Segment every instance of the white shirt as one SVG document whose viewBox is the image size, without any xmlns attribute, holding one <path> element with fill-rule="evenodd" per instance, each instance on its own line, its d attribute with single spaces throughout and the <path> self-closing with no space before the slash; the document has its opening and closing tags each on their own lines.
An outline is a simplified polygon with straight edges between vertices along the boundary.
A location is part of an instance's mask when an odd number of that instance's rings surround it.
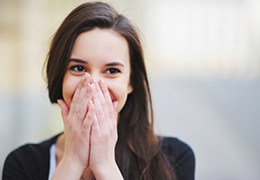
<svg viewBox="0 0 260 180">
<path fill-rule="evenodd" d="M 50 164 L 48 180 L 52 180 L 51 179 L 54 173 L 56 166 L 55 150 L 55 143 L 51 145 L 50 150 Z"/>
</svg>

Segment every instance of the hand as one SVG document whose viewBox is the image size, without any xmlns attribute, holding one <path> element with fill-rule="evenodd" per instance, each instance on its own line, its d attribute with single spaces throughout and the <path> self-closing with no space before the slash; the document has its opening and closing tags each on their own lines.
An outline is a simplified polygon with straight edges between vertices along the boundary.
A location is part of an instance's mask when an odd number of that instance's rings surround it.
<svg viewBox="0 0 260 180">
<path fill-rule="evenodd" d="M 117 114 L 116 110 L 117 102 L 113 103 L 112 102 L 108 89 L 104 82 L 102 80 L 98 82 L 94 81 L 93 88 L 93 100 L 94 108 L 88 111 L 90 113 L 89 117 L 93 123 L 91 131 L 91 138 L 90 159 L 90 163 L 89 165 L 96 179 L 116 179 L 122 179 L 122 176 L 116 163 L 115 158 L 115 147 L 117 140 Z M 93 113 L 91 112 L 93 109 Z"/>
<path fill-rule="evenodd" d="M 63 100 L 58 100 L 58 103 L 61 109 L 61 112 L 64 125 L 65 144 L 63 156 L 56 170 L 55 171 L 54 176 L 59 177 L 59 175 L 68 179 L 79 179 L 83 173 L 84 169 L 88 167 L 89 160 L 90 146 L 90 132 L 93 119 L 88 116 L 92 116 L 94 107 L 90 103 L 92 96 L 92 90 L 89 84 L 90 77 L 85 76 L 79 83 L 72 100 L 70 107 L 69 108 Z"/>
</svg>

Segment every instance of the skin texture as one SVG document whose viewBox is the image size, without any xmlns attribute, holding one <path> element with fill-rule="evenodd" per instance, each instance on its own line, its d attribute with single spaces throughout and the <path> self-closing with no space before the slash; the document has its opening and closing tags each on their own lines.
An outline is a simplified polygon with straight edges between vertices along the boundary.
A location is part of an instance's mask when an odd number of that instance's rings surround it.
<svg viewBox="0 0 260 180">
<path fill-rule="evenodd" d="M 64 125 L 64 134 L 62 134 L 56 143 L 56 158 L 58 164 L 54 174 L 53 179 L 85 179 L 91 179 L 94 177 L 97 179 L 123 179 L 115 160 L 115 147 L 117 140 L 117 116 L 125 104 L 128 94 L 132 92 L 132 88 L 130 80 L 130 61 L 128 45 L 125 39 L 116 32 L 112 30 L 95 28 L 93 30 L 81 33 L 76 40 L 72 50 L 68 67 L 63 80 L 62 88 L 63 100 L 58 100 Z"/>
<path fill-rule="evenodd" d="M 80 34 L 77 39 L 73 47 L 71 55 L 71 59 L 75 59 L 75 61 L 70 61 L 68 68 L 69 69 L 76 65 L 81 66 L 84 68 L 83 74 L 75 71 L 80 69 L 80 67 L 74 67 L 74 71 L 72 70 L 66 71 L 63 82 L 63 96 L 65 101 L 67 105 L 71 104 L 72 97 L 78 84 L 85 72 L 86 72 L 90 75 L 92 79 L 97 81 L 102 79 L 108 87 L 111 97 L 113 102 L 118 101 L 117 112 L 120 112 L 125 103 L 127 96 L 132 90 L 130 83 L 130 62 L 129 57 L 128 46 L 126 40 L 116 32 L 112 30 L 104 29 L 103 30 L 96 28 L 96 29 Z M 116 63 L 124 65 L 123 66 L 119 65 L 111 66 L 108 65 L 112 63 Z M 113 69 L 116 69 L 120 71 L 119 73 L 113 73 Z M 83 63 L 74 62 L 77 60 L 82 60 Z"/>
</svg>

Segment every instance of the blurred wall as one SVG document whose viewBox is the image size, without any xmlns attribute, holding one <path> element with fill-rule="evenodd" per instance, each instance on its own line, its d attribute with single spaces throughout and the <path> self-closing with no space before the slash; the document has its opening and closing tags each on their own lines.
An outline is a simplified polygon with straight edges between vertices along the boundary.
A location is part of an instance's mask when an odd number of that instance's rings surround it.
<svg viewBox="0 0 260 180">
<path fill-rule="evenodd" d="M 129 17 L 139 27 L 144 47 L 146 60 L 151 86 L 155 112 L 155 128 L 157 133 L 177 137 L 188 143 L 194 150 L 196 157 L 196 179 L 229 179 L 245 179 L 256 180 L 260 178 L 260 159 L 258 155 L 260 151 L 259 131 L 260 123 L 260 52 L 260 1 L 256 0 L 148 0 L 141 1 L 133 0 L 111 0 L 104 2 L 109 2 L 121 12 Z M 26 142 L 39 142 L 61 131 L 63 127 L 58 106 L 49 103 L 42 67 L 46 56 L 52 35 L 65 17 L 73 8 L 85 1 L 73 0 L 0 0 L 0 121 L 1 125 L 0 130 L 0 166 L 1 170 L 5 158 L 10 151 Z"/>
</svg>

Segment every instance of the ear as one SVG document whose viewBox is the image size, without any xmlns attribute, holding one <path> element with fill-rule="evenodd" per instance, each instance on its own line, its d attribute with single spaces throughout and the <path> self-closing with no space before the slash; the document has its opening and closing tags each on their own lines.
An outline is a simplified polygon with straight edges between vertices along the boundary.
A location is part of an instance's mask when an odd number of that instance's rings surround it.
<svg viewBox="0 0 260 180">
<path fill-rule="evenodd" d="M 127 91 L 128 91 L 128 94 L 132 93 L 133 89 L 132 85 L 130 84 L 132 83 L 129 83 Z"/>
</svg>

